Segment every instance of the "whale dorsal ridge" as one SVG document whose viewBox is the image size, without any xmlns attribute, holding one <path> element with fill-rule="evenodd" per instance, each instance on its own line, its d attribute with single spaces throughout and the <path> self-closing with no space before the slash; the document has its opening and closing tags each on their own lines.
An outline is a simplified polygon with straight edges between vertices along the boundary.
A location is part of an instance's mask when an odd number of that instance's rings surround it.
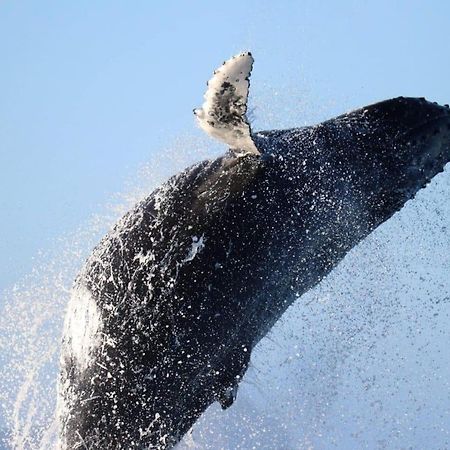
<svg viewBox="0 0 450 450">
<path fill-rule="evenodd" d="M 222 66 L 215 70 L 213 77 L 209 80 L 202 107 L 194 110 L 200 127 L 208 134 L 222 142 L 226 143 L 237 155 L 254 154 L 260 154 L 252 139 L 250 125 L 246 116 L 249 87 L 249 79 L 254 60 L 250 52 L 243 52 L 224 62 Z"/>
</svg>

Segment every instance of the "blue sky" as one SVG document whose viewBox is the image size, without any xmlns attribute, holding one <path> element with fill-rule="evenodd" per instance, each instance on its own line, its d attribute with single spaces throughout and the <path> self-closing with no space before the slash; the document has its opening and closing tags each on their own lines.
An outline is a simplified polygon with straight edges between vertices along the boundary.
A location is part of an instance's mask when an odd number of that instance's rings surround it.
<svg viewBox="0 0 450 450">
<path fill-rule="evenodd" d="M 396 96 L 423 96 L 441 103 L 450 103 L 450 1 L 376 0 L 183 2 L 179 1 L 0 1 L 0 348 L 0 401 L 6 408 L 0 415 L 0 440 L 4 418 L 20 411 L 19 437 L 41 427 L 39 420 L 53 413 L 55 379 L 58 365 L 60 328 L 69 288 L 80 261 L 109 224 L 108 220 L 90 221 L 94 214 L 104 214 L 115 193 L 127 195 L 139 172 L 150 161 L 152 170 L 143 172 L 153 179 L 175 168 L 170 151 L 180 160 L 195 160 L 191 138 L 204 135 L 195 125 L 192 109 L 201 105 L 207 79 L 222 61 L 243 50 L 251 50 L 256 60 L 251 80 L 251 98 L 255 129 L 305 125 L 372 102 Z M 252 357 L 250 382 L 242 384 L 235 407 L 222 412 L 218 406 L 203 417 L 195 438 L 201 447 L 218 448 L 215 440 L 236 429 L 229 448 L 237 447 L 235 439 L 259 438 L 272 448 L 286 446 L 288 437 L 297 448 L 306 428 L 312 436 L 308 444 L 318 448 L 347 448 L 384 446 L 391 448 L 443 448 L 448 446 L 450 360 L 448 356 L 449 330 L 449 257 L 450 179 L 448 166 L 418 197 L 356 248 L 324 282 L 291 308 Z M 205 147 L 218 148 L 211 140 L 204 139 Z M 17 289 L 3 291 L 17 282 Z M 139 189 L 146 184 L 136 179 Z M 33 259 L 42 250 L 45 256 Z"/>
<path fill-rule="evenodd" d="M 252 82 L 258 93 L 267 85 L 281 89 L 291 86 L 305 92 L 310 102 L 325 105 L 306 118 L 299 115 L 297 125 L 301 125 L 311 117 L 321 119 L 367 103 L 398 95 L 424 96 L 442 103 L 450 102 L 449 74 L 450 70 L 448 20 L 450 16 L 450 1 L 378 1 L 318 1 L 136 2 L 3 1 L 0 5 L 0 97 L 0 211 L 0 289 L 9 286 L 29 271 L 33 264 L 32 257 L 41 249 L 47 248 L 55 238 L 70 231 L 97 211 L 114 193 L 122 190 L 125 183 L 150 156 L 166 157 L 160 149 L 184 133 L 197 133 L 191 109 L 201 104 L 206 81 L 215 67 L 235 52 L 251 49 L 256 60 Z M 271 123 L 262 123 L 261 127 L 270 128 Z"/>
</svg>

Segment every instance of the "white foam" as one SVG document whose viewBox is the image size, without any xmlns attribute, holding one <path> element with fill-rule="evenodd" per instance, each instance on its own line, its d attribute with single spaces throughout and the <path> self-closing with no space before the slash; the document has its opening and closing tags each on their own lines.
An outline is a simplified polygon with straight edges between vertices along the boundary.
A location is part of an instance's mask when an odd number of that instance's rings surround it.
<svg viewBox="0 0 450 450">
<path fill-rule="evenodd" d="M 192 244 L 188 254 L 183 261 L 184 262 L 192 261 L 195 257 L 204 247 L 206 239 L 205 240 L 204 235 L 202 235 L 199 239 L 196 235 L 192 237 Z"/>
</svg>

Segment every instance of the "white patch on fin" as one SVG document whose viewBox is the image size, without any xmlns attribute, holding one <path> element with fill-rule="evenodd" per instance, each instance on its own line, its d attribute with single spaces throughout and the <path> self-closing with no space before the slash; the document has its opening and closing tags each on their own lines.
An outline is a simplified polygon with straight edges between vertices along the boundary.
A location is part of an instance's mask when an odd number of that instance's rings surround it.
<svg viewBox="0 0 450 450">
<path fill-rule="evenodd" d="M 250 126 L 246 117 L 249 88 L 249 78 L 254 60 L 250 52 L 246 52 L 235 56 L 224 62 L 222 66 L 215 71 L 213 76 L 209 81 L 207 90 L 204 96 L 205 100 L 201 108 L 194 111 L 200 126 L 206 133 L 230 146 L 233 151 L 241 156 L 249 153 L 259 155 L 260 153 L 252 140 Z"/>
</svg>

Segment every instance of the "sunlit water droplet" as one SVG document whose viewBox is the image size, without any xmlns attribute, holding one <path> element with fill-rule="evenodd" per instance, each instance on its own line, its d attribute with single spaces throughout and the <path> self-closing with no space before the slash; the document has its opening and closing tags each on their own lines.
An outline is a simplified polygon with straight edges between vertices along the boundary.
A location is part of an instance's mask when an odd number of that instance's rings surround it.
<svg viewBox="0 0 450 450">
<path fill-rule="evenodd" d="M 223 412 L 216 403 L 210 407 L 178 447 L 182 449 L 257 449 L 401 448 L 444 448 L 449 439 L 450 359 L 447 345 L 450 340 L 449 316 L 450 312 L 450 174 L 448 168 L 400 212 L 351 252 L 324 282 L 296 302 L 252 354 L 251 366 L 240 387 L 235 405 Z M 35 268 L 27 277 L 2 294 L 0 305 L 0 397 L 6 428 L 1 431 L 6 448 L 28 449 L 50 448 L 56 444 L 56 425 L 54 419 L 60 338 L 64 312 L 74 277 L 92 248 L 122 214 L 170 175 L 191 163 L 223 151 L 209 140 L 182 135 L 171 147 L 160 152 L 103 212 L 61 239 L 36 258 Z M 292 97 L 292 89 L 287 89 L 274 100 L 270 93 L 255 98 L 256 129 L 300 125 L 322 115 L 303 95 L 305 106 L 293 105 L 289 111 L 284 110 Z M 273 125 L 274 111 L 283 112 L 283 118 Z"/>
</svg>

